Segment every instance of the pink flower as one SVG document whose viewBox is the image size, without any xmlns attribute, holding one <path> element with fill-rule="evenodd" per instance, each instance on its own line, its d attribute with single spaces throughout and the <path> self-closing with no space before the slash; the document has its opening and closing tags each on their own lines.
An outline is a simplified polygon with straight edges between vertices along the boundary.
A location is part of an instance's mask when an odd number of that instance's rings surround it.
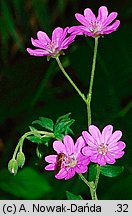
<svg viewBox="0 0 132 216">
<path fill-rule="evenodd" d="M 53 144 L 53 148 L 57 153 L 57 155 L 50 155 L 45 157 L 45 161 L 49 163 L 50 164 L 45 167 L 45 170 L 54 170 L 56 173 L 55 177 L 58 179 L 63 179 L 67 180 L 73 177 L 75 174 L 76 173 L 81 174 L 79 173 L 84 173 L 88 170 L 87 166 L 90 162 L 89 157 L 84 156 L 81 152 L 82 147 L 86 146 L 85 145 L 85 142 L 81 135 L 80 137 L 79 137 L 74 145 L 73 139 L 68 135 L 66 135 L 63 140 L 63 142 L 61 141 L 54 141 Z"/>
<path fill-rule="evenodd" d="M 119 141 L 122 135 L 122 132 L 118 130 L 119 131 L 115 131 L 112 135 L 113 127 L 112 125 L 108 125 L 103 129 L 102 134 L 100 131 L 96 126 L 92 125 L 90 126 L 89 127 L 89 134 L 87 131 L 83 131 L 82 133 L 83 137 L 88 145 L 82 149 L 82 153 L 86 156 L 90 157 L 90 161 L 96 163 L 97 163 L 102 166 L 106 165 L 106 163 L 109 164 L 113 164 L 117 161 L 114 160 L 120 158 L 124 155 L 124 151 L 122 151 L 125 147 L 126 146 L 124 142 L 120 141 Z"/>
<path fill-rule="evenodd" d="M 76 19 L 83 25 L 78 26 L 74 26 L 69 29 L 69 33 L 80 35 L 84 34 L 85 35 L 94 37 L 98 37 L 105 34 L 109 34 L 113 32 L 114 31 L 116 31 L 120 24 L 120 21 L 115 19 L 119 13 L 113 12 L 108 15 L 108 12 L 107 7 L 103 6 L 101 6 L 98 11 L 98 15 L 96 19 L 96 17 L 90 8 L 86 8 L 84 11 L 84 16 L 78 13 L 75 14 Z"/>
<path fill-rule="evenodd" d="M 54 58 L 61 54 L 60 52 L 63 50 L 68 48 L 69 44 L 71 44 L 74 40 L 75 36 L 74 35 L 70 35 L 70 36 L 66 38 L 66 37 L 68 33 L 69 27 L 68 27 L 63 30 L 62 28 L 58 27 L 56 28 L 55 28 L 52 34 L 52 38 L 50 39 L 46 33 L 41 31 L 38 31 L 37 34 L 37 39 L 35 39 L 31 38 L 32 45 L 38 48 L 39 49 L 32 50 L 34 49 L 27 48 L 27 52 L 31 55 L 38 56 L 47 56 L 54 57 Z"/>
</svg>

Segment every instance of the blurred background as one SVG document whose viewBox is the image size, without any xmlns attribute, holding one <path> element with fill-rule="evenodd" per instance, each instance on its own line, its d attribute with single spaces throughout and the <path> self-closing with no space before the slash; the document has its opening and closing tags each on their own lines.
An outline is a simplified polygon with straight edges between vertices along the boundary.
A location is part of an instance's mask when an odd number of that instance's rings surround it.
<svg viewBox="0 0 132 216">
<path fill-rule="evenodd" d="M 82 181 L 80 181 L 77 176 L 68 181 L 60 180 L 55 180 L 53 172 L 48 172 L 44 171 L 44 156 L 50 154 L 50 150 L 45 147 L 42 153 L 42 159 L 38 158 L 36 154 L 36 144 L 26 140 L 24 144 L 24 151 L 26 158 L 26 162 L 23 169 L 18 171 L 18 173 L 15 177 L 11 175 L 7 169 L 8 162 L 11 158 L 20 137 L 29 130 L 28 126 L 40 116 L 48 117 L 55 120 L 61 115 L 71 112 L 71 117 L 77 121 L 71 126 L 75 134 L 74 138 L 80 135 L 81 131 L 87 129 L 87 120 L 85 104 L 83 102 L 59 70 L 54 59 L 47 63 L 46 57 L 31 57 L 26 51 L 27 46 L 32 48 L 30 38 L 36 38 L 36 32 L 40 30 L 47 32 L 50 36 L 53 29 L 58 26 L 64 27 L 78 24 L 73 15 L 77 12 L 83 13 L 84 8 L 90 7 L 97 14 L 98 8 L 103 5 L 107 6 L 110 12 L 115 11 L 119 13 L 118 18 L 122 21 L 118 31 L 99 39 L 98 58 L 93 91 L 92 106 L 92 123 L 96 125 L 102 129 L 106 124 L 112 124 L 115 130 L 119 129 L 123 131 L 123 135 L 122 139 L 127 145 L 125 156 L 117 161 L 116 165 L 124 165 L 124 171 L 119 177 L 113 178 L 108 178 L 101 175 L 98 190 L 98 195 L 99 199 L 132 199 L 132 148 L 130 140 L 132 124 L 132 114 L 131 110 L 132 104 L 131 98 L 132 48 L 132 2 L 128 0 L 124 1 L 112 0 L 61 0 L 1 0 L 0 3 L 0 90 L 0 199 L 66 199 L 66 190 L 78 195 L 82 195 L 83 199 L 90 199 L 89 191 Z M 71 44 L 69 48 L 61 59 L 69 74 L 82 91 L 87 93 L 92 60 L 94 39 L 81 36 L 76 38 L 75 43 Z"/>
</svg>

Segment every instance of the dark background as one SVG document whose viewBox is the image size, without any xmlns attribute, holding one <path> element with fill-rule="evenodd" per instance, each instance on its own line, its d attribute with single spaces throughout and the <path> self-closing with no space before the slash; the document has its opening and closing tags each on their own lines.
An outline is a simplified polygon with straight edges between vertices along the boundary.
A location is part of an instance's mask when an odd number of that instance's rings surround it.
<svg viewBox="0 0 132 216">
<path fill-rule="evenodd" d="M 115 11 L 119 13 L 118 18 L 122 21 L 118 31 L 99 39 L 99 47 L 92 102 L 92 123 L 96 125 L 102 129 L 106 124 L 112 124 L 115 130 L 119 129 L 123 131 L 123 135 L 122 139 L 127 145 L 124 157 L 118 160 L 116 165 L 124 165 L 124 172 L 118 177 L 114 178 L 100 177 L 98 189 L 98 195 L 99 199 L 132 199 L 132 144 L 130 140 L 132 124 L 131 109 L 132 105 L 131 98 L 132 47 L 132 5 L 131 1 L 93 0 L 29 0 L 1 0 L 0 27 L 0 100 L 0 199 L 66 199 L 66 195 L 65 191 L 69 191 L 77 195 L 81 194 L 84 199 L 90 199 L 89 189 L 76 176 L 72 179 L 68 181 L 60 180 L 55 180 L 53 172 L 48 172 L 44 171 L 44 156 L 51 153 L 46 146 L 43 152 L 43 156 L 40 160 L 36 154 L 36 144 L 32 143 L 27 140 L 24 144 L 24 151 L 26 158 L 26 162 L 24 167 L 15 177 L 11 175 L 7 169 L 8 162 L 12 157 L 15 147 L 20 137 L 29 130 L 28 126 L 40 116 L 49 117 L 55 120 L 61 115 L 71 112 L 71 118 L 76 120 L 72 127 L 75 134 L 75 138 L 79 136 L 82 130 L 86 130 L 87 126 L 87 120 L 85 104 L 77 94 L 59 70 L 54 59 L 47 63 L 46 57 L 31 57 L 26 51 L 26 47 L 31 47 L 30 37 L 36 38 L 36 32 L 40 30 L 47 32 L 50 35 L 53 29 L 59 26 L 64 27 L 78 24 L 73 15 L 77 12 L 83 13 L 83 10 L 88 7 L 92 9 L 96 14 L 99 7 L 103 5 L 107 6 L 110 12 Z M 66 55 L 61 59 L 69 74 L 82 91 L 87 93 L 92 60 L 93 48 L 94 39 L 81 36 L 65 51 Z"/>
</svg>

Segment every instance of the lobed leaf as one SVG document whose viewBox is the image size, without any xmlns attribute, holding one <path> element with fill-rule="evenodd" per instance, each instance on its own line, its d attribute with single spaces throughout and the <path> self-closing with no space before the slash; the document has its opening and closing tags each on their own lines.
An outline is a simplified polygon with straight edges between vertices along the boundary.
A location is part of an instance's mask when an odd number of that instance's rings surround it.
<svg viewBox="0 0 132 216">
<path fill-rule="evenodd" d="M 53 131 L 54 124 L 52 120 L 50 118 L 40 117 L 39 116 L 39 120 L 36 120 L 31 123 L 34 124 L 38 124 L 46 129 L 51 130 L 49 131 Z"/>
</svg>

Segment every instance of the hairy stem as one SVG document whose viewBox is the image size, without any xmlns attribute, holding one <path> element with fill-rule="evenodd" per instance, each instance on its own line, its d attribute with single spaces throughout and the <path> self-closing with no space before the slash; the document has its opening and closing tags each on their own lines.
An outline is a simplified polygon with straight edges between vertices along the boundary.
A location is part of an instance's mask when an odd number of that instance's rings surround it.
<svg viewBox="0 0 132 216">
<path fill-rule="evenodd" d="M 96 61 L 97 55 L 98 41 L 98 37 L 96 37 L 95 40 L 94 50 L 93 59 L 91 74 L 90 82 L 89 91 L 87 97 L 87 107 L 88 121 L 88 128 L 91 124 L 91 104 L 92 94 L 93 84 L 95 71 Z"/>
<path fill-rule="evenodd" d="M 100 167 L 101 166 L 97 165 L 97 171 L 95 181 L 95 187 L 97 188 L 98 183 L 100 174 Z"/>
<path fill-rule="evenodd" d="M 90 192 L 91 194 L 92 200 L 98 200 L 96 192 L 96 188 L 94 182 L 88 182 L 85 177 L 81 174 L 79 174 L 80 177 L 83 182 L 90 188 Z"/>
<path fill-rule="evenodd" d="M 79 89 L 72 80 L 67 73 L 64 68 L 59 58 L 60 57 L 56 57 L 56 60 L 60 69 L 64 75 L 71 84 L 75 90 L 76 90 L 79 95 L 83 100 L 86 104 L 87 102 L 85 95 L 79 90 Z"/>
<path fill-rule="evenodd" d="M 44 131 L 36 131 L 38 132 L 34 131 L 31 131 L 27 132 L 20 138 L 18 143 L 16 147 L 13 155 L 13 159 L 17 158 L 16 157 L 16 155 L 20 147 L 20 151 L 22 151 L 22 147 L 23 145 L 24 139 L 31 135 L 40 134 L 45 135 L 50 137 L 55 138 L 54 134 L 50 132 Z"/>
</svg>

